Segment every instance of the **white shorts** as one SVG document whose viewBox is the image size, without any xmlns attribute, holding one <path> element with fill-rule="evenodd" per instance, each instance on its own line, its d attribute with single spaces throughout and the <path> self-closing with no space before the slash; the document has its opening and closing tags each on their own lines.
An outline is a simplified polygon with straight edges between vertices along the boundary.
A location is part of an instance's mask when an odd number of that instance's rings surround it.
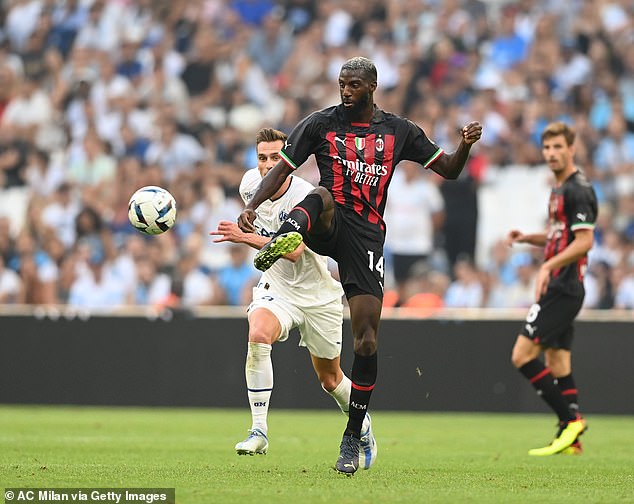
<svg viewBox="0 0 634 504">
<path fill-rule="evenodd" d="M 291 329 L 298 328 L 300 335 L 299 346 L 307 347 L 312 356 L 319 358 L 334 359 L 340 355 L 342 342 L 343 309 L 341 300 L 337 299 L 324 304 L 307 307 L 298 307 L 267 289 L 255 287 L 253 291 L 253 299 L 246 312 L 250 314 L 256 309 L 264 308 L 272 312 L 280 322 L 281 332 L 277 341 L 283 342 L 287 339 Z"/>
</svg>

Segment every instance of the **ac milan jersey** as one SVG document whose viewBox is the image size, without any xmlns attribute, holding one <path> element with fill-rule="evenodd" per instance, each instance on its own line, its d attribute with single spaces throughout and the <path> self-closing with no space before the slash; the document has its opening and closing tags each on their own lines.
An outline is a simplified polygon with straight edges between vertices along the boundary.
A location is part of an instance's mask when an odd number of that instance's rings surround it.
<svg viewBox="0 0 634 504">
<path fill-rule="evenodd" d="M 596 195 L 592 187 L 582 172 L 578 171 L 570 176 L 559 186 L 552 189 L 549 201 L 549 223 L 544 255 L 547 260 L 564 250 L 574 239 L 574 232 L 581 229 L 594 229 L 598 211 Z M 573 295 L 583 294 L 583 279 L 587 265 L 587 255 L 572 263 L 552 271 L 549 288 L 555 288 Z"/>
<path fill-rule="evenodd" d="M 410 121 L 375 107 L 371 123 L 353 123 L 347 119 L 342 104 L 314 112 L 296 126 L 280 153 L 285 162 L 294 169 L 304 163 L 311 154 L 315 155 L 320 174 L 320 185 L 329 190 L 337 204 L 359 215 L 366 228 L 374 232 L 379 228 L 385 230 L 383 217 L 389 185 L 395 166 L 402 160 L 412 160 L 427 168 L 443 154 L 443 150 L 429 140 L 422 129 Z"/>
</svg>

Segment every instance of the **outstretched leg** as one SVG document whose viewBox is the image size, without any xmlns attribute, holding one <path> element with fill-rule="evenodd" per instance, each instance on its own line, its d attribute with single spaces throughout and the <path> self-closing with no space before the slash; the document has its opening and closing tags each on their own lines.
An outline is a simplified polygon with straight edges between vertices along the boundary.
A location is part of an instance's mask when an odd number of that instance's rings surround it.
<svg viewBox="0 0 634 504">
<path fill-rule="evenodd" d="M 334 213 L 334 200 L 326 189 L 319 187 L 312 191 L 299 203 L 289 213 L 286 219 L 272 238 L 254 257 L 254 264 L 257 269 L 265 271 L 280 258 L 294 251 L 302 242 L 310 231 L 322 232 L 329 229 Z"/>
</svg>

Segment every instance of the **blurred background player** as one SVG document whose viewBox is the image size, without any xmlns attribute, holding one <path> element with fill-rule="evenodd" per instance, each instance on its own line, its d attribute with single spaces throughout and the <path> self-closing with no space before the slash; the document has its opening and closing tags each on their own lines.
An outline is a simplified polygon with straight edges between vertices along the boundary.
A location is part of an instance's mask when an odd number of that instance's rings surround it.
<svg viewBox="0 0 634 504">
<path fill-rule="evenodd" d="M 273 385 L 273 368 L 271 358 L 272 344 L 277 341 L 286 341 L 291 329 L 297 327 L 300 333 L 300 345 L 308 348 L 315 371 L 322 386 L 336 401 L 344 413 L 348 413 L 351 385 L 351 380 L 341 371 L 340 360 L 343 315 L 342 286 L 329 274 L 326 258 L 316 254 L 302 244 L 264 273 L 253 291 L 253 300 L 248 308 L 249 338 L 245 371 L 248 394 L 252 415 L 252 425 L 247 438 L 234 447 L 239 455 L 265 454 L 268 449 L 268 435 L 267 416 Z M 213 241 L 240 243 L 259 249 L 269 241 L 294 206 L 313 190 L 313 186 L 303 179 L 290 174 L 276 193 L 259 206 L 255 226 L 257 233 L 243 233 L 235 223 L 220 220 L 218 229 L 209 233 L 220 237 Z M 256 135 L 257 168 L 246 172 L 238 189 L 245 203 L 249 202 L 263 177 L 280 159 L 279 152 L 287 138 L 284 133 L 270 128 L 263 128 Z M 376 458 L 377 448 L 371 428 L 370 417 L 366 413 L 362 430 L 359 460 L 361 467 L 368 469 Z"/>
<path fill-rule="evenodd" d="M 582 306 L 585 294 L 583 281 L 587 263 L 587 255 L 593 245 L 593 233 L 598 211 L 596 195 L 586 178 L 574 165 L 575 132 L 564 123 L 555 122 L 548 125 L 542 134 L 542 153 L 555 178 L 549 202 L 549 225 L 546 233 L 526 234 L 514 229 L 508 234 L 508 244 L 523 243 L 544 247 L 544 261 L 538 272 L 535 289 L 536 303 L 530 308 L 524 327 L 518 336 L 512 352 L 512 362 L 529 381 L 559 418 L 559 429 L 553 442 L 546 447 L 530 450 L 529 455 L 544 456 L 560 453 L 580 453 L 582 448 L 578 438 L 585 430 L 585 422 L 579 413 L 577 388 L 572 374 L 571 359 L 571 347 L 574 333 L 573 322 Z M 543 351 L 546 363 L 537 359 Z"/>
</svg>

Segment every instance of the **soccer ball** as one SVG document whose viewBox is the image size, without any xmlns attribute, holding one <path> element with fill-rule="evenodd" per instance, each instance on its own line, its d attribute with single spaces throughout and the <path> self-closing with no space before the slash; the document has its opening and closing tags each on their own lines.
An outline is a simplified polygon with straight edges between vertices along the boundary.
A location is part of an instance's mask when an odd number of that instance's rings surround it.
<svg viewBox="0 0 634 504">
<path fill-rule="evenodd" d="M 130 199 L 128 209 L 128 217 L 130 222 L 135 228 L 141 232 L 152 235 L 160 234 L 168 230 L 174 225 L 176 218 L 176 204 L 172 195 L 166 189 L 156 186 L 146 186 L 136 191 Z"/>
</svg>

